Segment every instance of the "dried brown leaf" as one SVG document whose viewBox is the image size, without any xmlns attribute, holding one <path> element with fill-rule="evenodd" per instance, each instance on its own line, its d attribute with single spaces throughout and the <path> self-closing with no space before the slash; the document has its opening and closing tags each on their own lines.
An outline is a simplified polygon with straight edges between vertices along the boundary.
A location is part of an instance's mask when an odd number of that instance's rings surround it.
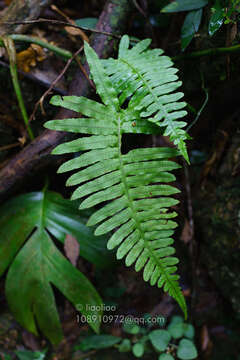
<svg viewBox="0 0 240 360">
<path fill-rule="evenodd" d="M 206 325 L 204 325 L 201 330 L 201 347 L 202 351 L 206 351 L 207 350 L 210 339 L 209 338 L 209 334 L 208 329 Z"/>
<path fill-rule="evenodd" d="M 64 27 L 67 33 L 72 36 L 79 36 L 81 37 L 83 41 L 85 41 L 89 43 L 89 39 L 87 36 L 84 32 L 84 31 L 79 28 L 74 28 L 70 26 L 66 26 Z M 67 15 L 55 5 L 54 4 L 50 6 L 53 11 L 55 11 L 66 19 L 70 24 L 75 25 L 77 24 Z"/>
<path fill-rule="evenodd" d="M 208 329 L 206 325 L 203 325 L 202 330 L 201 328 L 200 340 L 200 344 L 202 352 L 204 352 L 204 358 L 211 358 L 211 356 L 213 348 L 213 343 L 210 338 Z"/>
<path fill-rule="evenodd" d="M 187 244 L 191 241 L 192 237 L 192 230 L 189 222 L 186 218 L 185 221 L 183 229 L 181 234 L 180 239 L 181 240 L 186 244 Z"/>
<path fill-rule="evenodd" d="M 68 258 L 73 265 L 76 266 L 78 257 L 79 255 L 80 246 L 76 238 L 71 235 L 67 234 L 65 239 L 64 248 L 65 253 Z"/>
<path fill-rule="evenodd" d="M 83 30 L 69 26 L 66 26 L 64 27 L 67 33 L 73 36 L 79 36 L 81 37 L 83 41 L 87 41 L 89 44 L 89 39 L 86 34 L 85 34 Z M 70 22 L 74 25 L 77 25 L 72 21 Z"/>
</svg>

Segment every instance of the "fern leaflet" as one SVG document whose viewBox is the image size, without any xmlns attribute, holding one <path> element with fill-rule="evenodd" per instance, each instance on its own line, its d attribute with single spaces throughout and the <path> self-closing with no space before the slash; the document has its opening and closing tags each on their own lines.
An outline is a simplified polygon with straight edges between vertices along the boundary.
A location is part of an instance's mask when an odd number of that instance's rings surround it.
<svg viewBox="0 0 240 360">
<path fill-rule="evenodd" d="M 131 96 L 128 106 L 129 110 L 139 111 L 140 116 L 156 124 L 164 129 L 163 135 L 170 136 L 171 141 L 178 146 L 181 153 L 189 164 L 189 160 L 185 142 L 189 137 L 184 129 L 186 122 L 177 120 L 185 116 L 188 113 L 183 109 L 187 103 L 178 101 L 185 95 L 181 92 L 174 92 L 182 83 L 178 81 L 178 76 L 176 75 L 177 69 L 172 67 L 173 63 L 168 56 L 163 56 L 163 50 L 159 49 L 149 50 L 148 47 L 151 41 L 150 39 L 146 39 L 140 42 L 131 49 L 129 49 L 129 37 L 125 34 L 120 41 L 118 59 L 113 59 L 101 60 L 107 73 L 110 77 L 112 83 L 116 90 L 119 97 L 120 104 L 122 104 Z"/>
<path fill-rule="evenodd" d="M 94 234 L 99 235 L 117 229 L 111 237 L 108 243 L 108 248 L 112 249 L 118 246 L 117 255 L 118 260 L 124 258 L 127 266 L 134 264 L 137 272 L 143 269 L 144 280 L 161 287 L 176 299 L 186 316 L 187 311 L 184 297 L 178 283 L 179 276 L 176 274 L 178 259 L 172 255 L 175 253 L 172 236 L 177 225 L 173 219 L 177 214 L 169 209 L 179 202 L 171 196 L 180 191 L 168 183 L 174 182 L 175 176 L 170 172 L 180 167 L 177 163 L 168 159 L 179 155 L 179 150 L 171 148 L 141 148 L 130 151 L 124 155 L 121 150 L 123 133 L 141 133 L 150 134 L 159 132 L 159 127 L 155 124 L 142 119 L 139 112 L 133 107 L 131 101 L 126 109 L 122 108 L 122 96 L 112 83 L 112 79 L 105 72 L 101 62 L 94 51 L 85 43 L 85 52 L 97 91 L 103 103 L 96 102 L 83 97 L 69 96 L 62 97 L 54 96 L 50 103 L 79 112 L 87 117 L 50 121 L 45 124 L 48 129 L 73 132 L 90 135 L 57 146 L 52 153 L 57 154 L 84 152 L 79 156 L 74 158 L 61 165 L 58 171 L 62 172 L 80 169 L 68 179 L 67 185 L 78 185 L 77 189 L 73 192 L 72 199 L 84 198 L 79 209 L 89 208 L 104 203 L 103 207 L 95 211 L 88 221 L 89 226 L 99 224 Z"/>
</svg>

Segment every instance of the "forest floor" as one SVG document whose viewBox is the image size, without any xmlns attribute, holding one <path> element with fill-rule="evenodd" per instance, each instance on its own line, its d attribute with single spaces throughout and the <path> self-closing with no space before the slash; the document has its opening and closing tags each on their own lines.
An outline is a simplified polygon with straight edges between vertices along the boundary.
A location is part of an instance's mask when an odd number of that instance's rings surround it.
<svg viewBox="0 0 240 360">
<path fill-rule="evenodd" d="M 179 229 L 175 237 L 176 247 L 180 261 L 181 283 L 189 309 L 190 321 L 194 326 L 196 333 L 195 337 L 200 359 L 239 359 L 240 313 L 240 286 L 238 257 L 239 245 L 239 199 L 238 182 L 240 160 L 238 127 L 239 114 L 239 59 L 235 55 L 212 58 L 208 57 L 177 62 L 183 84 L 186 101 L 196 109 L 200 109 L 205 99 L 205 89 L 210 97 L 196 124 L 189 132 L 193 139 L 189 141 L 190 167 L 184 166 L 177 179 L 182 201 L 179 207 Z M 37 337 L 21 327 L 8 310 L 4 288 L 6 275 L 0 279 L 1 294 L 0 301 L 0 358 L 5 359 L 16 359 L 16 350 L 20 360 L 49 358 L 53 360 L 69 359 L 134 359 L 132 353 L 119 353 L 116 347 L 82 350 L 79 344 L 93 333 L 85 322 L 80 322 L 76 311 L 58 290 L 54 289 L 65 339 L 59 345 L 53 346 L 42 336 Z M 125 331 L 121 319 L 130 316 L 140 320 L 147 316 L 163 316 L 166 320 L 165 327 L 174 315 L 182 315 L 175 303 L 168 295 L 144 282 L 141 275 L 130 268 L 126 268 L 120 261 L 114 268 L 99 270 L 80 258 L 77 264 L 93 283 L 101 295 L 105 306 L 112 309 L 105 311 L 106 321 L 102 325 L 100 333 L 136 340 L 133 335 Z M 67 59 L 39 46 L 34 46 L 22 40 L 16 43 L 17 63 L 22 94 L 28 115 L 32 120 L 30 124 L 35 135 L 42 134 L 44 121 L 54 118 L 55 110 L 49 103 L 50 95 L 55 94 L 65 95 L 79 65 L 75 62 L 63 73 Z M 90 37 L 91 32 L 68 28 L 57 22 L 72 20 L 83 26 L 94 28 L 105 1 L 93 0 L 79 2 L 58 0 L 43 10 L 42 17 L 56 21 L 56 23 L 46 22 L 32 24 L 27 31 L 27 35 L 37 37 L 74 54 L 82 43 Z M 4 169 L 5 165 L 25 147 L 29 139 L 18 105 L 9 70 L 9 62 L 6 50 L 0 47 L 0 169 Z M 128 20 L 126 32 L 132 36 L 142 39 L 152 37 L 154 47 L 162 47 L 168 55 L 173 57 L 179 54 L 175 48 L 178 41 L 180 16 L 169 24 L 160 21 L 157 1 L 153 1 L 146 20 L 137 6 Z M 71 192 L 64 187 L 65 175 L 56 175 L 57 163 L 41 171 L 14 191 L 14 195 L 43 188 L 46 171 L 49 177 L 50 190 L 58 191 L 68 199 Z M 141 136 L 138 141 L 145 144 L 163 144 L 169 139 L 158 139 L 148 136 Z M 4 11 L 11 1 L 0 0 L 0 10 Z M 195 48 L 209 46 L 208 40 L 199 41 Z M 149 349 L 144 358 L 158 358 Z M 215 42 L 215 46 L 220 43 L 225 34 L 221 32 Z M 39 100 L 51 85 L 51 89 L 39 106 Z M 189 114 L 188 121 L 193 121 L 195 116 Z M 61 74 L 61 79 L 51 84 Z M 43 354 L 46 349 L 48 357 Z"/>
</svg>

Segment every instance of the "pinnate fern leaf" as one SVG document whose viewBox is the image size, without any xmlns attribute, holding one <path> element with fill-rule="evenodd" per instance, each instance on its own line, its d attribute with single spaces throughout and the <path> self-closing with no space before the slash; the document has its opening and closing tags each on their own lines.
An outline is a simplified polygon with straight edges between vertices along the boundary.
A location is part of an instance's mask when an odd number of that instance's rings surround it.
<svg viewBox="0 0 240 360">
<path fill-rule="evenodd" d="M 181 86 L 182 82 L 178 81 L 177 70 L 168 56 L 163 56 L 163 50 L 159 49 L 152 50 L 148 48 L 151 41 L 149 38 L 142 41 L 129 50 L 129 37 L 125 34 L 121 40 L 117 59 L 113 59 L 101 60 L 108 75 L 119 96 L 120 105 L 122 104 L 131 96 L 128 106 L 129 110 L 139 111 L 140 116 L 156 124 L 164 129 L 163 135 L 170 136 L 171 141 L 178 147 L 181 153 L 189 164 L 189 160 L 185 142 L 189 137 L 183 128 L 187 125 L 185 121 L 178 121 L 188 113 L 182 109 L 186 106 L 186 102 L 178 101 L 185 95 L 181 92 L 175 92 Z"/>
<path fill-rule="evenodd" d="M 88 226 L 98 225 L 94 234 L 99 235 L 112 231 L 117 228 L 108 242 L 108 249 L 117 248 L 117 259 L 125 258 L 126 266 L 134 264 L 136 271 L 143 270 L 144 280 L 149 281 L 152 286 L 156 284 L 175 298 L 186 315 L 186 304 L 178 282 L 179 277 L 176 273 L 178 260 L 174 255 L 173 241 L 172 236 L 177 225 L 174 219 L 177 214 L 170 208 L 179 202 L 173 196 L 180 191 L 169 183 L 175 181 L 175 176 L 170 172 L 180 167 L 177 163 L 169 159 L 179 155 L 179 150 L 172 148 L 141 148 L 129 151 L 126 155 L 121 151 L 123 133 L 159 133 L 159 127 L 143 118 L 139 112 L 132 105 L 133 97 L 137 100 L 136 93 L 132 98 L 126 109 L 122 108 L 123 101 L 118 89 L 112 82 L 112 78 L 107 75 L 95 52 L 85 43 L 85 52 L 97 91 L 103 103 L 99 103 L 82 97 L 68 96 L 62 98 L 56 95 L 52 98 L 51 103 L 60 106 L 79 112 L 87 117 L 50 121 L 45 124 L 48 129 L 73 132 L 90 135 L 57 146 L 52 153 L 56 154 L 75 153 L 80 155 L 66 162 L 59 168 L 59 172 L 79 170 L 68 178 L 67 185 L 78 185 L 71 199 L 83 199 L 79 209 L 89 208 L 104 203 L 102 207 L 98 208 L 89 219 Z M 120 53 L 126 51 L 126 46 L 121 42 Z"/>
</svg>

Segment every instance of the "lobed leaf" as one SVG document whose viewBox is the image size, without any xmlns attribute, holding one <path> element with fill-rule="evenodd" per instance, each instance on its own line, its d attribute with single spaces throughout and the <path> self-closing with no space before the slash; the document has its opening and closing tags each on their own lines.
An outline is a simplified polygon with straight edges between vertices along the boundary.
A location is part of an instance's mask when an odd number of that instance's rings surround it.
<svg viewBox="0 0 240 360">
<path fill-rule="evenodd" d="M 51 239 L 50 234 L 63 243 L 67 234 L 71 234 L 79 241 L 81 248 L 81 255 L 101 267 L 112 264 L 112 259 L 106 252 L 106 238 L 97 239 L 89 228 L 84 223 L 86 214 L 82 217 L 74 203 L 64 199 L 57 193 L 46 191 L 21 195 L 7 202 L 0 210 L 0 275 L 10 266 L 6 280 L 6 295 L 10 308 L 18 321 L 31 332 L 38 334 L 38 327 L 52 343 L 58 343 L 63 337 L 53 291 L 51 284 L 55 285 L 77 308 L 81 303 L 83 315 L 89 315 L 90 320 L 94 314 L 97 320 L 90 323 L 94 330 L 98 331 L 100 325 L 99 318 L 101 311 L 95 311 L 96 306 L 90 309 L 86 304 L 101 305 L 101 300 L 96 290 L 86 277 L 71 264 L 59 251 Z"/>
</svg>

